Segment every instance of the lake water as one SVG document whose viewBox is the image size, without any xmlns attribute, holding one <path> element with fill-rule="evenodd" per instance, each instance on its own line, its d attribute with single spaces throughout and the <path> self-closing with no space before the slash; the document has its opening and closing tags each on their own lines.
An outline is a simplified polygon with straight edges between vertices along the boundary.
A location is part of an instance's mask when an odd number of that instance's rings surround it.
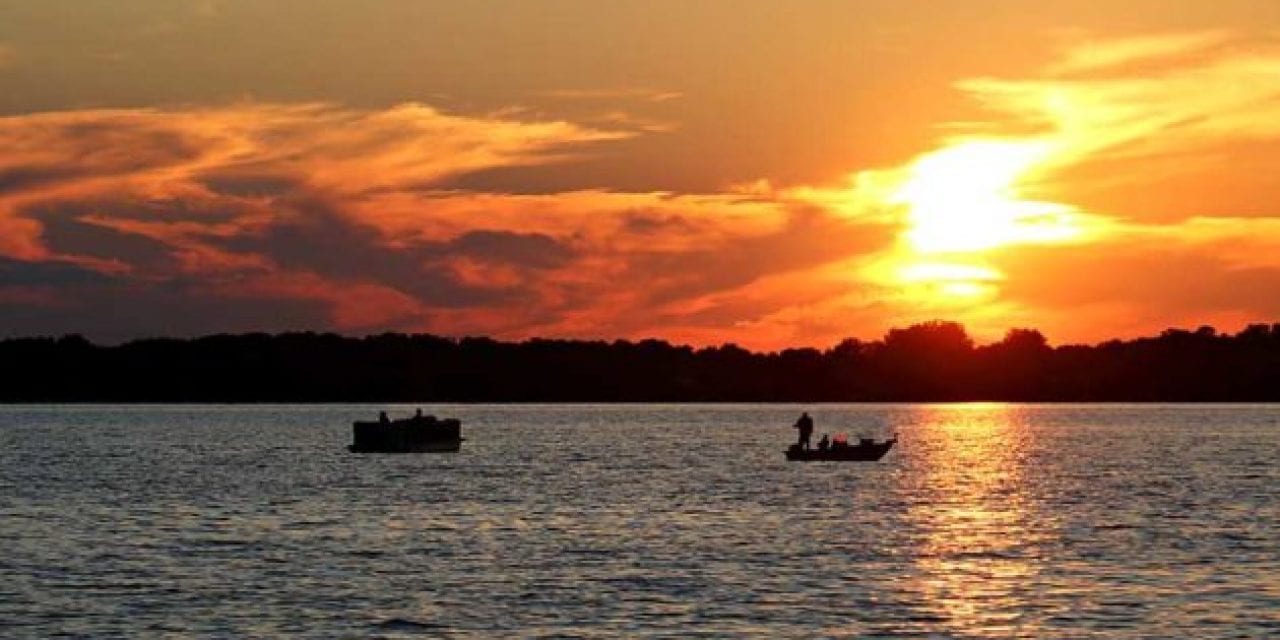
<svg viewBox="0 0 1280 640">
<path fill-rule="evenodd" d="M 92 636 L 529 637 L 1138 637 L 1253 638 L 1280 637 L 1280 406 L 860 405 L 427 405 L 427 412 L 462 418 L 467 441 L 457 454 L 359 455 L 346 453 L 351 421 L 385 408 L 403 415 L 413 406 L 0 406 L 0 577 L 0 637 Z M 877 463 L 787 463 L 782 454 L 801 408 L 815 415 L 818 431 L 901 437 L 898 447 Z"/>
</svg>

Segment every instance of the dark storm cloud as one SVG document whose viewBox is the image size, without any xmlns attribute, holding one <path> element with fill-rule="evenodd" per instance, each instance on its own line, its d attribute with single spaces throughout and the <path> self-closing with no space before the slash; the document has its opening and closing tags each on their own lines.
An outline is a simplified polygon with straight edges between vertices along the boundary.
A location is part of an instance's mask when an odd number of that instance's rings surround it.
<svg viewBox="0 0 1280 640">
<path fill-rule="evenodd" d="M 71 198 L 52 198 L 41 200 L 34 204 L 17 208 L 17 216 L 42 223 L 49 220 L 67 220 L 98 216 L 112 220 L 135 221 L 161 221 L 169 223 L 193 222 L 207 224 L 233 221 L 252 212 L 259 207 L 246 201 L 229 198 L 212 199 L 188 197 L 168 197 L 146 198 L 120 194 L 116 195 L 95 195 Z"/>
<path fill-rule="evenodd" d="M 481 287 L 461 283 L 447 263 L 450 258 L 463 256 L 479 261 L 505 264 L 525 270 L 537 270 L 563 266 L 573 258 L 574 252 L 547 235 L 496 231 L 471 231 L 449 241 L 390 245 L 377 230 L 350 220 L 321 202 L 309 201 L 296 204 L 297 214 L 284 219 L 255 234 L 236 237 L 225 241 L 224 246 L 231 250 L 265 256 L 284 269 L 309 272 L 336 279 L 373 281 L 385 284 L 430 304 L 447 307 L 463 307 L 495 303 L 525 295 L 520 287 Z"/>
<path fill-rule="evenodd" d="M 70 166 L 20 166 L 6 169 L 0 169 L 0 195 L 19 192 L 75 178 L 85 174 Z"/>
<path fill-rule="evenodd" d="M 86 256 L 117 261 L 148 272 L 164 271 L 174 268 L 168 245 L 141 235 L 127 233 L 65 217 L 43 219 L 44 228 L 43 237 L 49 247 L 60 254 Z"/>
<path fill-rule="evenodd" d="M 34 287 L 79 285 L 109 282 L 110 278 L 97 271 L 64 261 L 30 261 L 16 260 L 0 256 L 0 287 L 9 286 Z"/>
<path fill-rule="evenodd" d="M 303 215 L 275 224 L 258 233 L 226 240 L 224 246 L 235 251 L 253 253 L 267 258 L 285 270 L 310 272 L 329 278 L 344 280 L 360 279 L 381 282 L 435 305 L 450 306 L 468 306 L 491 301 L 494 293 L 475 290 L 459 284 L 446 272 L 427 264 L 428 257 L 419 249 L 408 250 L 389 248 L 373 229 L 349 222 L 321 205 L 312 204 Z"/>
<path fill-rule="evenodd" d="M 295 176 L 284 174 L 273 174 L 271 167 L 264 167 L 260 174 L 243 167 L 238 167 L 233 171 L 210 172 L 198 177 L 198 181 L 213 192 L 234 197 L 266 197 L 286 195 L 297 191 L 301 185 L 300 180 Z"/>
<path fill-rule="evenodd" d="M 486 260 L 535 269 L 547 269 L 565 266 L 576 256 L 576 251 L 545 234 L 531 233 L 516 233 L 504 231 L 479 230 L 466 233 L 438 247 L 445 254 L 463 255 L 482 260 Z"/>
<path fill-rule="evenodd" d="M 640 211 L 632 211 L 623 215 L 623 227 L 626 231 L 637 234 L 649 234 L 690 231 L 695 228 L 684 218 L 677 215 L 663 215 Z"/>
<path fill-rule="evenodd" d="M 651 302 L 662 303 L 735 288 L 766 276 L 814 267 L 853 255 L 869 253 L 887 246 L 892 240 L 895 227 L 852 224 L 810 211 L 794 213 L 785 228 L 767 235 L 734 239 L 698 250 L 637 255 L 630 266 L 636 278 L 652 279 L 663 284 L 651 289 Z"/>
</svg>

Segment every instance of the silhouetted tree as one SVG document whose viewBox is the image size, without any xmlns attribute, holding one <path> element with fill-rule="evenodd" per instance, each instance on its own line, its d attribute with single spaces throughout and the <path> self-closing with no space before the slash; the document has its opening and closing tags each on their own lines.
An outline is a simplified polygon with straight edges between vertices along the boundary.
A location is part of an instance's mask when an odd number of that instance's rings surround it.
<svg viewBox="0 0 1280 640">
<path fill-rule="evenodd" d="M 978 349 L 975 381 L 980 396 L 1001 398 L 1006 400 L 1029 401 L 1047 399 L 1049 382 L 1046 378 L 1053 352 L 1044 336 L 1038 330 L 1017 328 L 1009 331 L 1001 341 Z"/>
<path fill-rule="evenodd" d="M 512 344 L 481 337 L 451 338 L 390 333 L 355 339 L 330 333 L 214 335 L 188 340 L 153 338 L 110 347 L 94 345 L 80 336 L 17 338 L 0 342 L 0 402 L 88 401 L 245 402 L 284 401 L 846 401 L 889 400 L 918 401 L 993 400 L 1028 401 L 1280 401 L 1280 324 L 1252 324 L 1233 336 L 1205 326 L 1194 330 L 1170 329 L 1153 338 L 1054 347 L 1035 329 L 1012 329 L 997 343 L 977 347 L 959 323 L 935 321 L 889 331 L 880 342 L 846 339 L 828 350 L 801 348 L 758 354 L 732 344 L 696 349 L 655 340 L 613 342 L 535 339 Z"/>
<path fill-rule="evenodd" d="M 879 378 L 872 384 L 877 394 L 888 400 L 939 400 L 948 401 L 965 399 L 965 386 L 971 383 L 973 342 L 961 324 L 953 322 L 931 321 L 906 328 L 890 330 L 880 345 L 871 352 L 872 370 Z"/>
</svg>

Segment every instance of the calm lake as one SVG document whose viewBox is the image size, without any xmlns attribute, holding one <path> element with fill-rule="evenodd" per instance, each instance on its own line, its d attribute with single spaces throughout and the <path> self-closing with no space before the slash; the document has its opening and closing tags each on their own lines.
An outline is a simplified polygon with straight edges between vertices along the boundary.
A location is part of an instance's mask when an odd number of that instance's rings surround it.
<svg viewBox="0 0 1280 640">
<path fill-rule="evenodd" d="M 1261 638 L 1280 636 L 1280 405 L 979 405 L 427 405 L 426 412 L 462 418 L 467 441 L 456 454 L 358 455 L 347 453 L 351 420 L 411 413 L 415 406 L 0 406 L 0 505 L 4 550 L 0 559 L 0 637 L 157 635 L 363 637 L 800 637 Z M 876 463 L 787 463 L 782 452 L 796 436 L 790 426 L 803 408 L 816 418 L 815 440 L 824 432 L 901 437 L 897 447 Z"/>
</svg>

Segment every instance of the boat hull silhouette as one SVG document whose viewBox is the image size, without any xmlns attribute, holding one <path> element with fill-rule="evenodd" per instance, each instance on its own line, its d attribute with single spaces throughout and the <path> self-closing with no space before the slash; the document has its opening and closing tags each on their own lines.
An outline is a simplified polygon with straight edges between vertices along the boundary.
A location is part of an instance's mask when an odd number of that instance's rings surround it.
<svg viewBox="0 0 1280 640">
<path fill-rule="evenodd" d="M 369 421 L 357 421 L 353 423 L 353 442 L 347 449 L 354 453 L 403 453 L 458 452 L 464 439 L 461 435 L 461 422 L 456 419 L 437 419 L 433 416 L 423 416 L 387 422 Z"/>
<path fill-rule="evenodd" d="M 784 452 L 788 461 L 877 461 L 887 454 L 897 441 L 896 437 L 882 442 L 876 442 L 870 439 L 863 439 L 856 445 L 833 446 L 825 449 L 803 449 L 798 444 L 794 444 Z"/>
</svg>

